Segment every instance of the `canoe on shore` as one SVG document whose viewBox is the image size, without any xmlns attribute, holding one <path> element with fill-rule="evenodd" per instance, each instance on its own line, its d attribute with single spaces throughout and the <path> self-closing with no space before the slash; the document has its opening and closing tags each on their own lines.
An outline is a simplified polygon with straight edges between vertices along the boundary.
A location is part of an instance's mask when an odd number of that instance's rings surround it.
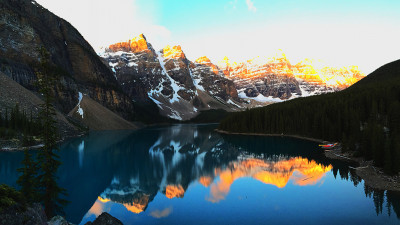
<svg viewBox="0 0 400 225">
<path fill-rule="evenodd" d="M 324 149 L 332 149 L 337 146 L 338 143 L 332 143 L 330 144 L 326 144 L 318 145 Z"/>
</svg>

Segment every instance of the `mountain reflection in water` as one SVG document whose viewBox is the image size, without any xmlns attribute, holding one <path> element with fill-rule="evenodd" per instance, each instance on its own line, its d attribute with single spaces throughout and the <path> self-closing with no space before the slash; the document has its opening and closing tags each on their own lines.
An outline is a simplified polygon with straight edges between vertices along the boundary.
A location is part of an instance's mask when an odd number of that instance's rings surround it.
<svg viewBox="0 0 400 225">
<path fill-rule="evenodd" d="M 303 186 L 316 184 L 324 177 L 325 173 L 332 169 L 332 165 L 326 166 L 317 163 L 313 160 L 309 160 L 301 157 L 292 157 L 294 158 L 281 157 L 266 159 L 260 159 L 244 156 L 240 156 L 238 160 L 231 162 L 224 168 L 216 168 L 207 175 L 203 174 L 197 180 L 196 176 L 188 177 L 190 183 L 196 180 L 200 183 L 206 187 L 210 187 L 210 192 L 207 200 L 211 202 L 218 202 L 224 199 L 229 192 L 230 187 L 237 179 L 245 177 L 251 177 L 266 184 L 274 185 L 279 188 L 284 188 L 290 179 L 294 184 Z M 147 191 L 140 188 L 140 184 L 130 181 L 127 186 L 119 186 L 120 182 L 114 178 L 110 188 L 107 188 L 99 197 L 88 213 L 85 217 L 89 217 L 93 214 L 96 216 L 100 215 L 107 207 L 110 203 L 123 205 L 129 211 L 135 213 L 140 213 L 145 210 L 150 202 L 150 196 L 154 197 L 158 192 L 152 192 L 144 193 Z M 172 181 L 164 187 L 160 186 L 158 191 L 164 194 L 168 199 L 177 198 L 184 198 L 185 190 L 181 184 L 177 184 L 179 181 L 183 183 L 188 183 L 188 181 L 183 181 L 181 175 L 183 171 L 176 170 L 176 174 L 171 174 L 171 170 L 165 172 L 166 177 L 161 179 L 163 180 L 170 176 L 180 176 L 180 178 Z M 203 164 L 205 162 L 196 160 L 195 162 Z M 201 168 L 198 164 L 195 168 Z M 182 170 L 186 167 L 180 167 Z"/>
<path fill-rule="evenodd" d="M 177 125 L 168 127 L 149 128 L 137 131 L 94 132 L 85 137 L 75 139 L 61 146 L 60 156 L 63 162 L 59 172 L 60 185 L 67 189 L 70 203 L 65 209 L 67 217 L 71 222 L 84 224 L 93 220 L 103 212 L 108 212 L 126 224 L 171 223 L 175 224 L 190 223 L 245 223 L 256 224 L 267 220 L 283 223 L 315 223 L 314 218 L 322 215 L 333 223 L 358 223 L 371 224 L 383 222 L 388 223 L 399 221 L 397 216 L 387 216 L 394 211 L 396 215 L 400 215 L 399 197 L 397 193 L 372 190 L 366 186 L 361 189 L 357 187 L 362 181 L 345 163 L 327 159 L 318 150 L 317 144 L 307 141 L 278 137 L 260 137 L 221 135 L 213 131 L 214 125 Z M 0 168 L 0 175 L 6 175 L 7 179 L 2 176 L 0 182 L 4 182 L 15 186 L 17 175 L 14 171 L 18 166 L 23 154 L 2 154 L 2 164 Z M 246 217 L 247 213 L 252 215 L 250 223 Z M 276 213 L 265 214 L 269 209 Z M 326 210 L 320 205 L 326 202 Z M 314 213 L 307 213 L 308 209 Z"/>
</svg>

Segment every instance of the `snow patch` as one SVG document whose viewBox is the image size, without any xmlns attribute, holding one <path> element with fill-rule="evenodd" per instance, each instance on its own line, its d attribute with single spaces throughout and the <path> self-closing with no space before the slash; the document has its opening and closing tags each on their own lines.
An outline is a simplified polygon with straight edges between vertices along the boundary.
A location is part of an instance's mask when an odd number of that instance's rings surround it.
<svg viewBox="0 0 400 225">
<path fill-rule="evenodd" d="M 278 98 L 274 98 L 269 96 L 267 97 L 261 94 L 260 94 L 256 97 L 251 97 L 245 96 L 247 95 L 243 92 L 239 92 L 238 96 L 243 99 L 252 99 L 259 102 L 281 102 L 285 101 Z"/>
<path fill-rule="evenodd" d="M 156 103 L 159 108 L 162 108 L 162 105 L 161 107 L 162 103 L 154 98 L 153 97 L 153 96 L 149 94 L 148 97 L 155 103 Z"/>
<path fill-rule="evenodd" d="M 80 105 L 81 102 L 83 98 L 83 96 L 81 92 L 79 92 L 79 96 L 78 100 L 79 100 L 77 107 L 78 105 L 78 111 L 77 109 L 78 115 L 79 113 L 82 117 L 83 120 L 84 116 L 84 112 Z"/>
<path fill-rule="evenodd" d="M 137 68 L 138 64 L 134 62 L 129 62 L 128 65 L 128 67 L 131 67 L 136 66 Z"/>
<path fill-rule="evenodd" d="M 205 91 L 204 87 L 200 85 L 201 80 L 202 81 L 201 77 L 197 78 L 193 75 L 192 70 L 189 68 L 188 68 L 190 75 L 192 78 L 194 86 L 198 89 L 202 91 Z"/>
<path fill-rule="evenodd" d="M 161 52 L 157 52 L 157 59 L 159 60 L 160 66 L 161 66 L 163 70 L 163 74 L 170 80 L 172 89 L 173 89 L 173 96 L 171 100 L 170 98 L 170 103 L 173 103 L 179 101 L 180 96 L 179 98 L 178 92 L 179 90 L 184 89 L 178 85 L 176 81 L 169 76 L 165 67 L 164 57 L 162 56 Z"/>
<path fill-rule="evenodd" d="M 177 120 L 184 120 L 182 118 L 177 111 L 176 111 L 171 108 L 171 115 L 169 115 L 169 117 Z"/>
<path fill-rule="evenodd" d="M 230 99 L 226 102 L 228 103 L 236 106 L 239 108 L 241 108 L 241 106 L 237 104 Z"/>
</svg>

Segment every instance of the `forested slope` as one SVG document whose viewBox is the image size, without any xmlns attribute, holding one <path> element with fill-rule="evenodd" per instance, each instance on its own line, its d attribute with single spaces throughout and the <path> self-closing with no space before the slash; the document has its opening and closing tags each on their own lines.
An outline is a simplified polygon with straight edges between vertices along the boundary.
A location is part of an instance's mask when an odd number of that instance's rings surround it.
<svg viewBox="0 0 400 225">
<path fill-rule="evenodd" d="M 388 173 L 400 173 L 400 59 L 381 67 L 351 87 L 341 92 L 297 99 L 260 108 L 232 114 L 220 123 L 219 129 L 232 132 L 251 133 L 267 133 L 299 135 L 321 139 L 342 142 L 344 151 L 352 150 L 368 159 L 374 159 L 376 166 L 383 166 Z"/>
</svg>

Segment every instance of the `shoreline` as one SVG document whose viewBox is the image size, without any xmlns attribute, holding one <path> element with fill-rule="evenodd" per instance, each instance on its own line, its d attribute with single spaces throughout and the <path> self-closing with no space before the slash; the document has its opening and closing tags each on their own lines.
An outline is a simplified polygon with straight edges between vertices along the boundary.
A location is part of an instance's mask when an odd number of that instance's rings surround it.
<svg viewBox="0 0 400 225">
<path fill-rule="evenodd" d="M 42 146 L 43 148 L 43 143 L 35 144 L 37 145 L 23 147 L 21 146 L 15 147 L 11 147 L 1 146 L 1 142 L 0 145 L 0 152 L 10 152 L 23 151 L 27 149 L 29 150 L 33 150 L 40 149 Z M 61 144 L 73 138 L 81 137 L 89 134 L 90 131 L 98 131 L 96 130 L 90 130 L 88 131 L 82 131 L 72 135 L 67 135 L 57 141 L 57 144 Z M 117 129 L 113 131 L 122 130 L 140 130 L 151 126 L 145 125 L 141 125 L 136 129 Z M 110 130 L 98 130 L 101 131 L 112 131 Z"/>
<path fill-rule="evenodd" d="M 32 146 L 21 147 L 23 146 L 15 147 L 6 147 L 0 146 L 0 152 L 15 152 L 29 150 L 36 150 L 41 148 L 45 145 L 42 143 L 37 144 Z M 57 141 L 57 143 L 58 145 L 63 143 L 73 138 L 85 136 L 87 134 L 85 133 L 79 133 L 75 135 L 70 135 Z"/>
<path fill-rule="evenodd" d="M 382 168 L 377 167 L 373 166 L 373 161 L 366 161 L 360 157 L 356 157 L 352 156 L 352 152 L 346 153 L 341 153 L 341 147 L 338 147 L 331 150 L 325 150 L 324 154 L 326 158 L 354 162 L 358 163 L 358 167 L 354 168 L 349 166 L 350 169 L 354 169 L 359 177 L 363 179 L 366 185 L 375 189 L 400 192 L 400 174 L 392 176 L 388 175 L 384 173 Z M 319 143 L 326 143 L 326 141 L 319 139 L 312 138 L 296 135 L 273 134 L 251 133 L 243 133 L 229 132 L 217 129 L 213 130 L 221 134 L 235 135 L 254 136 L 277 137 L 288 137 L 305 140 L 311 141 Z"/>
<path fill-rule="evenodd" d="M 323 140 L 314 138 L 306 137 L 298 135 L 279 134 L 272 134 L 254 133 L 245 133 L 229 132 L 217 129 L 213 130 L 219 133 L 232 135 L 236 135 L 253 136 L 257 136 L 276 137 L 288 137 L 293 138 L 310 141 L 318 143 L 324 143 L 329 142 Z"/>
</svg>

